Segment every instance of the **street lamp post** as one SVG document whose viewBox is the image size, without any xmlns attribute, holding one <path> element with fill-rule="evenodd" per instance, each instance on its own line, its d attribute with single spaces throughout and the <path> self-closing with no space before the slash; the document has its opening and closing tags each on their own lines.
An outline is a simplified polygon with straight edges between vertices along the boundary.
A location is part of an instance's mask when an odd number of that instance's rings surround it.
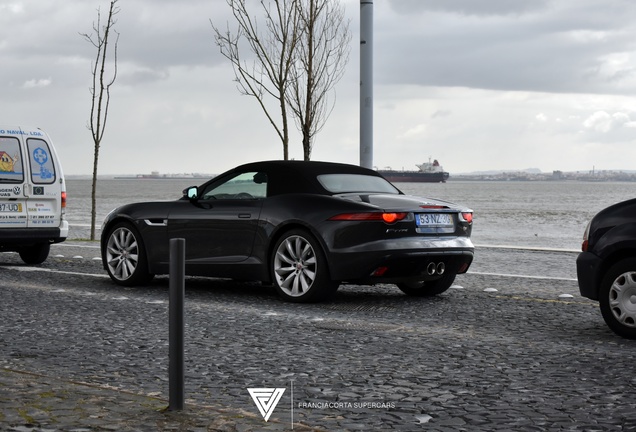
<svg viewBox="0 0 636 432">
<path fill-rule="evenodd" d="M 360 166 L 372 169 L 373 165 L 373 0 L 361 0 L 360 3 Z"/>
</svg>

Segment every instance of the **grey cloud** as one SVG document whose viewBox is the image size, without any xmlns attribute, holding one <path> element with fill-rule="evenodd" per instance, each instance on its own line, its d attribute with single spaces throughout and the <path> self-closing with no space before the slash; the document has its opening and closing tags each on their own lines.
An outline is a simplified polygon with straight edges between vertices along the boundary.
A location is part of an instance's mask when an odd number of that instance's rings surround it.
<svg viewBox="0 0 636 432">
<path fill-rule="evenodd" d="M 389 0 L 389 4 L 397 13 L 406 14 L 425 11 L 439 11 L 469 15 L 498 15 L 519 14 L 541 9 L 545 7 L 548 2 L 547 0 L 518 1 L 512 0 L 491 0 L 487 1 L 473 0 Z"/>
<path fill-rule="evenodd" d="M 451 115 L 452 113 L 451 111 L 447 110 L 438 110 L 431 114 L 431 118 L 438 118 L 447 117 Z"/>
<path fill-rule="evenodd" d="M 608 68 L 608 56 L 623 52 L 633 52 L 636 47 L 636 11 L 621 1 L 595 2 L 582 0 L 570 7 L 525 17 L 513 16 L 477 20 L 460 16 L 438 19 L 425 13 L 421 14 L 422 26 L 421 32 L 408 34 L 384 32 L 375 39 L 377 50 L 382 57 L 376 56 L 376 79 L 383 83 L 404 83 L 433 86 L 454 86 L 506 90 L 521 90 L 555 92 L 594 93 L 599 92 L 611 93 L 636 92 L 636 69 L 632 60 L 620 65 L 613 64 Z M 610 11 L 604 9 L 610 4 L 615 7 Z M 617 20 L 616 9 L 620 10 Z"/>
<path fill-rule="evenodd" d="M 151 83 L 157 81 L 166 80 L 171 76 L 167 70 L 141 69 L 135 69 L 129 70 L 123 66 L 118 74 L 118 84 L 133 86 L 134 85 Z"/>
</svg>

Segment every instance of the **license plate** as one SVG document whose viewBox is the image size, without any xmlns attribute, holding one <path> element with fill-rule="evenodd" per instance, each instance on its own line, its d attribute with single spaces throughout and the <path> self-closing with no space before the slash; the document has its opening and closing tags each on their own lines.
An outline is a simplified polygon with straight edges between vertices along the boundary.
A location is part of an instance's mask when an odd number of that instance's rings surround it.
<svg viewBox="0 0 636 432">
<path fill-rule="evenodd" d="M 425 227 L 444 227 L 453 226 L 453 222 L 452 215 L 448 213 L 424 213 L 420 214 L 417 214 L 416 222 L 418 226 Z"/>
<path fill-rule="evenodd" d="M 0 203 L 0 212 L 22 212 L 22 203 Z"/>
</svg>

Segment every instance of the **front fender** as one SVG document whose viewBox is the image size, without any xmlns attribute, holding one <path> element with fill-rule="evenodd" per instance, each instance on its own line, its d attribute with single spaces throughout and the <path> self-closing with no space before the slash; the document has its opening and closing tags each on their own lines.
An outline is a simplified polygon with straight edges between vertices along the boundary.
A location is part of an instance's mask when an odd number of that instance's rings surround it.
<svg viewBox="0 0 636 432">
<path fill-rule="evenodd" d="M 167 238 L 167 230 L 165 224 L 168 218 L 169 211 L 172 207 L 169 202 L 149 202 L 147 203 L 138 203 L 128 204 L 115 209 L 106 216 L 102 225 L 101 240 L 100 244 L 102 257 L 103 258 L 108 240 L 108 236 L 113 226 L 124 221 L 136 228 L 142 237 L 149 263 L 151 265 L 156 262 L 156 258 L 166 254 L 168 249 Z"/>
<path fill-rule="evenodd" d="M 626 223 L 614 227 L 604 233 L 594 246 L 592 252 L 604 260 L 613 255 L 619 252 L 629 250 L 636 250 L 636 223 Z"/>
</svg>

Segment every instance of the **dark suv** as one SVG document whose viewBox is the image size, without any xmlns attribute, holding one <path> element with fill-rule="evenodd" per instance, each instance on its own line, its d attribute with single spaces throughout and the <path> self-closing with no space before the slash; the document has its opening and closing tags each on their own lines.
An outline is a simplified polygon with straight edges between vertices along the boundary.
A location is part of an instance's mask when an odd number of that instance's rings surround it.
<svg viewBox="0 0 636 432">
<path fill-rule="evenodd" d="M 602 315 L 606 323 L 616 334 L 629 339 L 636 339 L 636 198 L 610 206 L 599 212 L 590 222 L 585 230 L 581 254 L 577 257 L 577 270 L 578 282 L 581 295 L 599 302 Z"/>
</svg>

